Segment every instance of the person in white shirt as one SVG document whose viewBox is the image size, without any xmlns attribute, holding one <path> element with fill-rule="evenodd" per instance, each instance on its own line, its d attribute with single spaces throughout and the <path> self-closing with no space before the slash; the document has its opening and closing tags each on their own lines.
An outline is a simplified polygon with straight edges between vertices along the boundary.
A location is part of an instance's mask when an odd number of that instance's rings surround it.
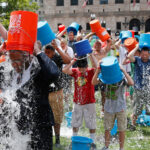
<svg viewBox="0 0 150 150">
<path fill-rule="evenodd" d="M 60 44 L 63 51 L 69 55 L 71 59 L 74 58 L 74 53 L 72 48 L 67 45 L 67 39 L 66 41 L 63 37 L 60 41 Z"/>
<path fill-rule="evenodd" d="M 124 48 L 124 44 L 121 44 L 121 40 L 118 40 L 115 44 L 115 48 L 116 46 L 118 53 L 119 51 L 119 62 L 128 74 L 129 73 L 131 72 L 131 67 L 130 63 L 129 63 L 125 65 L 123 65 L 123 62 L 126 57 L 127 57 L 127 53 L 128 53 L 125 47 Z"/>
<path fill-rule="evenodd" d="M 65 104 L 65 108 L 69 109 L 67 108 L 69 108 L 69 104 L 68 101 L 69 103 L 69 98 L 72 91 L 72 77 L 68 76 L 70 75 L 64 74 L 63 75 L 63 83 L 64 87 L 63 89 L 64 95 L 64 99 L 66 103 Z M 72 48 L 67 45 L 67 40 L 66 40 L 62 38 L 60 41 L 61 41 L 60 44 L 60 45 L 62 49 L 63 52 L 64 50 L 64 53 L 68 54 L 68 55 L 70 58 L 71 59 L 75 58 L 74 57 L 74 53 Z M 63 67 L 65 66 L 64 64 Z"/>
</svg>

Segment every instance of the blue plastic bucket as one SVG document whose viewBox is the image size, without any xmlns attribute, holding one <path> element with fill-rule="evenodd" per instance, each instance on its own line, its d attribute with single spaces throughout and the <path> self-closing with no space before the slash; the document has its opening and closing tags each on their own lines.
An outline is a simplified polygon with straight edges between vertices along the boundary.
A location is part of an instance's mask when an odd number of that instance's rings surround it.
<svg viewBox="0 0 150 150">
<path fill-rule="evenodd" d="M 129 31 L 121 31 L 120 34 L 119 38 L 120 38 L 122 43 L 124 43 L 124 41 L 128 38 L 132 37 L 132 33 Z"/>
<path fill-rule="evenodd" d="M 40 40 L 42 44 L 42 46 L 48 44 L 49 43 L 56 38 L 55 34 L 50 27 L 47 21 L 39 21 L 38 23 L 37 40 Z"/>
<path fill-rule="evenodd" d="M 90 150 L 91 146 L 91 145 L 93 142 L 93 140 L 87 137 L 78 136 L 74 136 L 71 138 L 72 142 L 72 150 Z"/>
<path fill-rule="evenodd" d="M 139 35 L 135 35 L 133 36 L 139 40 L 140 38 L 140 36 Z"/>
<path fill-rule="evenodd" d="M 108 84 L 114 84 L 119 82 L 123 79 L 124 75 L 120 69 L 118 61 L 116 57 L 112 56 L 108 56 L 102 59 L 101 68 L 101 72 L 98 76 L 98 77 L 103 83 Z"/>
<path fill-rule="evenodd" d="M 83 56 L 87 54 L 92 52 L 92 49 L 90 44 L 88 40 L 86 39 L 84 40 L 82 40 L 74 43 L 75 49 L 78 57 L 79 56 Z"/>
<path fill-rule="evenodd" d="M 67 123 L 67 127 L 69 127 L 70 129 L 71 125 L 72 117 L 72 112 L 67 112 L 66 111 L 65 116 Z"/>
<path fill-rule="evenodd" d="M 80 26 L 78 23 L 75 22 L 71 23 L 71 24 L 67 29 L 68 34 L 71 30 L 72 31 L 74 32 L 74 36 L 75 34 L 76 36 L 79 29 L 79 25 Z"/>
<path fill-rule="evenodd" d="M 140 49 L 143 49 L 141 48 L 146 47 L 150 49 L 150 34 L 144 34 L 146 33 L 140 35 L 139 44 Z"/>
<path fill-rule="evenodd" d="M 150 122 L 150 115 L 146 115 L 146 110 L 143 110 L 141 115 L 138 116 L 136 123 L 142 125 L 149 126 Z"/>
<path fill-rule="evenodd" d="M 113 129 L 112 127 L 110 134 L 111 132 L 111 136 L 112 136 L 116 135 L 118 127 L 117 124 L 117 119 L 116 119 L 114 124 Z"/>
</svg>

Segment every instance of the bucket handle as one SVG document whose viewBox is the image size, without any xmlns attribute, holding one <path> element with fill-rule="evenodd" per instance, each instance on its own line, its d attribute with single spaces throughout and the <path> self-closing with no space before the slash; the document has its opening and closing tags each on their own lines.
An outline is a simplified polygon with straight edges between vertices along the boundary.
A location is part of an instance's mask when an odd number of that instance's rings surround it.
<svg viewBox="0 0 150 150">
<path fill-rule="evenodd" d="M 31 36 L 24 30 L 20 27 L 21 28 L 13 26 L 9 29 L 14 28 L 16 28 L 22 31 L 28 36 L 32 43 L 33 45 L 34 43 Z"/>
</svg>

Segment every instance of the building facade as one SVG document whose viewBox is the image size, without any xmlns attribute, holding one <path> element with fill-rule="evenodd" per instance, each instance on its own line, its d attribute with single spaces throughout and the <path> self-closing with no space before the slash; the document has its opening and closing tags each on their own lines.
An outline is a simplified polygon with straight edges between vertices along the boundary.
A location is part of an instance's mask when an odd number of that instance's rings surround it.
<svg viewBox="0 0 150 150">
<path fill-rule="evenodd" d="M 80 24 L 83 28 L 86 31 L 90 30 L 89 23 L 91 15 L 91 13 L 95 15 L 97 19 L 99 19 L 103 27 L 110 28 L 112 32 L 114 32 L 122 30 L 131 30 L 147 32 L 150 31 L 150 7 L 149 0 L 136 0 L 136 4 L 133 0 L 88 0 L 87 4 L 83 9 L 83 4 L 85 0 L 33 0 L 38 2 L 40 7 L 38 11 L 39 16 L 39 20 L 47 20 L 53 31 L 57 32 L 58 26 L 60 24 L 64 24 L 67 28 L 72 22 L 76 22 Z"/>
</svg>

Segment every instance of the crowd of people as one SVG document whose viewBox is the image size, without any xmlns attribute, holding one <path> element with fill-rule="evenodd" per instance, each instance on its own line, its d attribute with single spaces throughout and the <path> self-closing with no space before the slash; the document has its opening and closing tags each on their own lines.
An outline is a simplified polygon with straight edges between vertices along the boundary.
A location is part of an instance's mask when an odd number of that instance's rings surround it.
<svg viewBox="0 0 150 150">
<path fill-rule="evenodd" d="M 130 99 L 133 104 L 132 123 L 131 127 L 136 130 L 136 122 L 137 118 L 141 113 L 144 107 L 146 110 L 146 114 L 150 115 L 150 55 L 148 47 L 139 48 L 139 43 L 129 54 L 124 44 L 118 36 L 111 36 L 107 41 L 103 42 L 91 32 L 87 36 L 81 31 L 75 36 L 73 31 L 67 32 L 69 33 L 59 35 L 58 38 L 43 47 L 41 45 L 37 40 L 34 45 L 33 55 L 32 55 L 25 51 L 15 50 L 14 49 L 6 51 L 5 43 L 1 43 L 0 54 L 7 57 L 13 68 L 13 69 L 10 73 L 9 85 L 5 80 L 5 73 L 2 66 L 1 68 L 0 77 L 0 85 L 1 93 L 4 93 L 7 88 L 15 83 L 17 85 L 16 94 L 13 100 L 20 104 L 20 116 L 15 119 L 19 132 L 24 135 L 30 134 L 31 138 L 28 142 L 28 149 L 39 150 L 53 150 L 53 128 L 54 126 L 55 140 L 55 146 L 60 147 L 60 132 L 64 114 L 64 101 L 66 106 L 69 104 L 72 87 L 72 82 L 74 82 L 74 91 L 72 115 L 72 128 L 73 132 L 72 136 L 77 136 L 79 129 L 82 125 L 83 119 L 85 120 L 85 126 L 89 129 L 90 137 L 93 141 L 91 146 L 93 150 L 96 150 L 95 136 L 96 130 L 96 110 L 95 105 L 96 101 L 95 96 L 95 91 L 98 86 L 101 93 L 101 102 L 102 108 L 101 113 L 104 113 L 105 144 L 102 150 L 109 150 L 110 138 L 110 133 L 116 118 L 118 126 L 120 150 L 124 150 L 125 134 L 127 127 L 127 114 L 128 109 L 126 105 L 126 99 L 125 95 L 126 91 L 130 91 Z M 103 63 L 103 59 L 109 56 L 112 55 L 116 57 L 119 63 L 120 70 L 122 71 L 122 78 L 117 82 L 109 84 L 99 77 L 99 75 L 102 71 L 101 64 Z M 92 49 L 92 53 L 78 57 L 74 45 L 77 41 L 81 41 L 87 38 L 91 44 L 93 40 L 95 44 L 91 45 Z M 7 40 L 7 32 L 1 23 L 0 25 L 0 33 L 4 41 Z M 2 97 L 0 99 L 0 106 L 2 110 L 7 100 Z M 25 80 L 23 78 L 25 74 L 29 74 L 29 78 Z M 3 134 L 8 134 L 4 130 Z M 8 144 L 7 149 L 11 149 Z M 28 103 L 28 107 L 26 107 L 26 103 Z M 0 65 L 3 66 L 3 62 Z"/>
</svg>

